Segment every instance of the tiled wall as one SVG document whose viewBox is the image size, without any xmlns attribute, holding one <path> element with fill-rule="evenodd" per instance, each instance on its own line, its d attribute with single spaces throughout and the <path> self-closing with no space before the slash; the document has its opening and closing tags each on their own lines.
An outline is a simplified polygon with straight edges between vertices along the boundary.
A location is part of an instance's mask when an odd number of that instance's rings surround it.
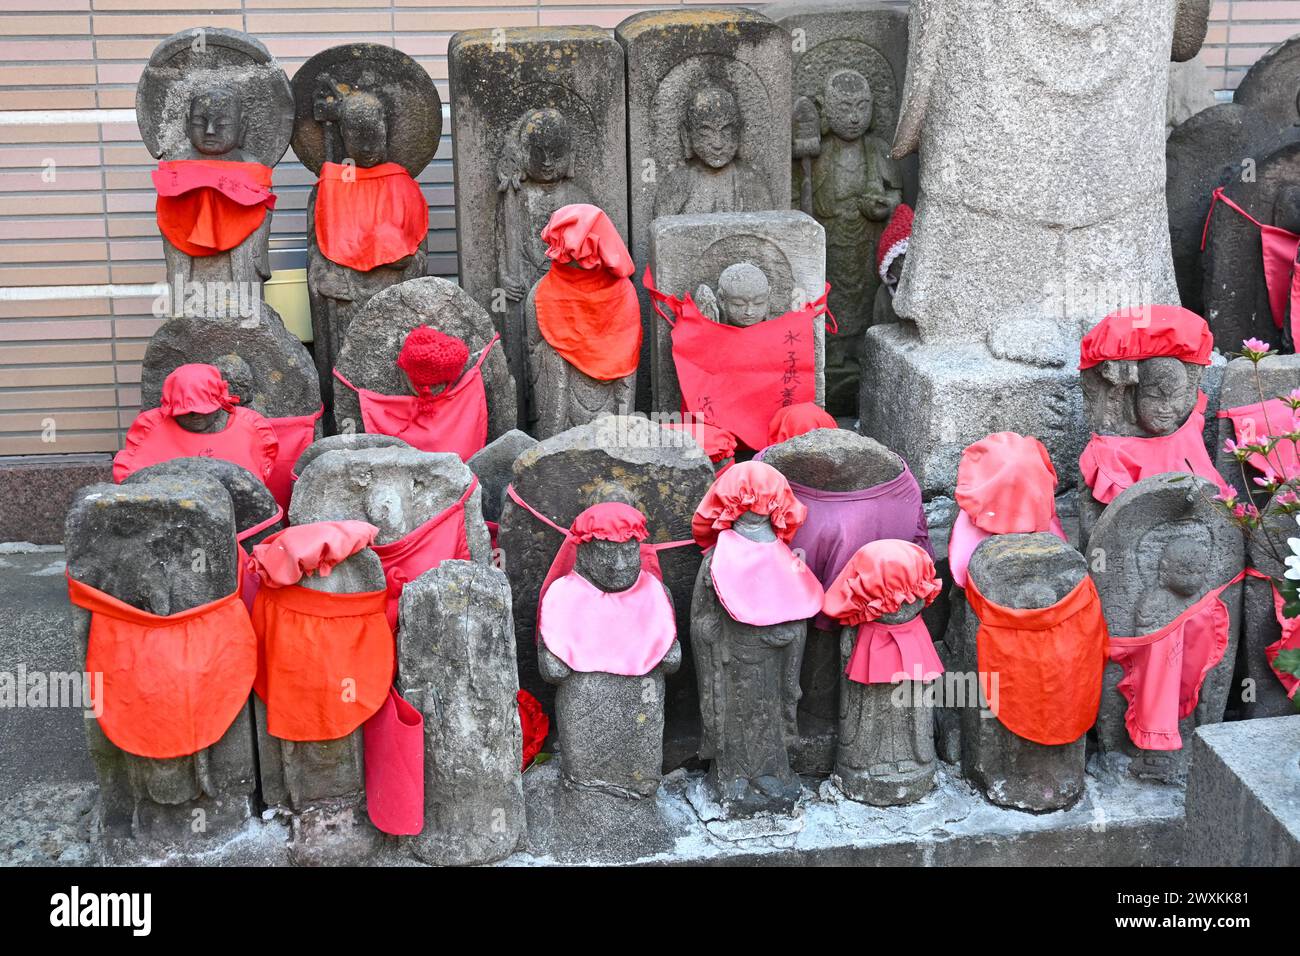
<svg viewBox="0 0 1300 956">
<path fill-rule="evenodd" d="M 115 452 L 138 404 L 139 363 L 148 337 L 157 325 L 144 287 L 164 277 L 149 177 L 154 162 L 141 144 L 131 111 L 138 74 L 160 38 L 199 25 L 238 28 L 259 37 L 291 74 L 312 54 L 337 43 L 360 39 L 394 45 L 426 66 L 446 101 L 446 45 L 452 32 L 469 28 L 586 23 L 610 27 L 640 9 L 697 3 L 622 3 L 605 0 L 518 0 L 488 3 L 477 0 L 0 0 L 0 454 Z M 1300 0 L 1218 0 L 1203 58 L 1220 88 L 1231 89 L 1261 52 L 1300 30 Z M 449 123 L 445 123 L 442 147 L 420 180 L 431 208 L 429 272 L 454 277 L 456 267 Z M 302 266 L 305 203 L 312 179 L 290 153 L 275 171 L 274 267 Z"/>
</svg>

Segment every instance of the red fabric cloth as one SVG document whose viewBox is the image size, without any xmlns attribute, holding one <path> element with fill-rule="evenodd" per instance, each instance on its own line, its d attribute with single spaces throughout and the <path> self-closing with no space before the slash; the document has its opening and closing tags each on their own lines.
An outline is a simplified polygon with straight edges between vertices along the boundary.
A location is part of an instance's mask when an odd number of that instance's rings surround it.
<svg viewBox="0 0 1300 956">
<path fill-rule="evenodd" d="M 1162 751 L 1179 750 L 1184 745 L 1177 724 L 1195 709 L 1205 675 L 1223 659 L 1229 640 L 1230 614 L 1220 597 L 1223 590 L 1242 579 L 1243 575 L 1210 591 L 1171 622 L 1151 634 L 1133 637 L 1110 637 L 1110 658 L 1122 666 L 1124 674 L 1116 687 L 1128 703 L 1125 716 L 1126 728 L 1134 744 L 1141 749 Z"/>
<path fill-rule="evenodd" d="M 1292 288 L 1294 266 L 1300 245 L 1300 236 L 1273 225 L 1259 222 L 1236 203 L 1228 198 L 1221 187 L 1215 189 L 1203 232 L 1201 249 L 1204 250 L 1211 220 L 1216 206 L 1220 201 L 1255 225 L 1261 231 L 1262 269 L 1268 294 L 1274 325 L 1279 328 L 1283 326 L 1287 303 Z M 1295 323 L 1300 322 L 1300 316 L 1293 315 L 1293 337 Z"/>
<path fill-rule="evenodd" d="M 238 587 L 228 596 L 164 617 L 143 611 L 68 575 L 69 600 L 92 614 L 84 670 L 103 677 L 98 693 L 92 680 L 91 704 L 99 712 L 98 723 L 108 739 L 124 751 L 143 757 L 165 759 L 191 755 L 219 741 L 247 703 L 257 667 L 257 642 Z"/>
<path fill-rule="evenodd" d="M 1055 515 L 1054 495 L 1057 482 L 1057 475 L 1046 449 L 1038 439 L 1011 432 L 997 432 L 972 444 L 965 449 L 959 462 L 955 497 L 958 504 L 976 527 L 991 534 L 1028 533 L 1048 530 Z"/>
<path fill-rule="evenodd" d="M 424 716 L 402 698 L 394 688 L 390 688 L 386 702 L 363 726 L 366 804 L 370 821 L 382 832 L 397 835 L 414 835 L 422 832 L 424 821 Z"/>
<path fill-rule="evenodd" d="M 1176 305 L 1149 305 L 1108 315 L 1085 335 L 1081 343 L 1080 370 L 1090 368 L 1108 360 L 1139 360 L 1157 357 L 1173 357 L 1190 364 L 1209 365 L 1213 344 L 1213 336 L 1205 320 L 1195 313 Z"/>
<path fill-rule="evenodd" d="M 443 384 L 457 380 L 469 357 L 469 350 L 464 342 L 429 326 L 421 325 L 410 331 L 403 341 L 396 363 L 423 395 L 429 396 L 431 386 Z"/>
<path fill-rule="evenodd" d="M 459 381 L 433 396 L 387 395 L 352 385 L 336 368 L 333 373 L 340 382 L 357 392 L 365 431 L 399 438 L 412 447 L 427 452 L 452 452 L 466 461 L 486 445 L 488 424 L 486 392 L 482 376 L 482 365 L 488 353 L 498 340 L 498 335 L 486 347 L 473 367 L 462 375 Z"/>
<path fill-rule="evenodd" d="M 706 550 L 715 544 L 719 533 L 730 528 L 737 517 L 747 512 L 768 516 L 779 539 L 788 544 L 807 517 L 807 507 L 796 498 L 784 476 L 771 466 L 759 461 L 749 461 L 734 465 L 718 476 L 695 511 L 692 522 L 692 534 L 697 544 Z"/>
<path fill-rule="evenodd" d="M 268 587 L 296 586 L 304 576 L 315 574 L 327 577 L 336 565 L 373 544 L 378 529 L 374 525 L 358 520 L 316 522 L 289 527 L 269 536 L 253 548 L 251 556 L 254 570 Z"/>
<path fill-rule="evenodd" d="M 294 470 L 298 460 L 309 445 L 314 441 L 316 424 L 323 414 L 324 408 L 323 404 L 314 414 L 266 419 L 277 439 L 277 453 L 271 474 L 266 483 L 281 508 L 287 509 L 290 502 L 293 485 L 296 480 Z"/>
<path fill-rule="evenodd" d="M 389 543 L 371 545 L 383 564 L 387 585 L 387 621 L 393 630 L 397 629 L 400 596 L 406 584 L 448 559 L 471 560 L 466 531 L 465 503 L 479 483 L 475 477 L 458 502 L 434 516 L 406 535 Z"/>
<path fill-rule="evenodd" d="M 877 272 L 883 281 L 893 259 L 901 254 L 905 254 L 913 228 L 914 210 L 905 203 L 900 203 L 895 209 L 878 242 L 876 254 L 876 266 Z"/>
<path fill-rule="evenodd" d="M 624 378 L 637 370 L 642 339 L 640 308 L 635 288 L 629 278 L 635 270 L 631 258 L 614 225 L 602 210 L 590 204 L 571 204 L 555 210 L 541 235 L 552 263 L 537 285 L 535 300 L 538 328 L 542 337 L 568 362 L 593 379 L 608 381 Z"/>
<path fill-rule="evenodd" d="M 1300 618 L 1287 618 L 1283 612 L 1285 601 L 1277 589 L 1272 587 L 1275 616 L 1281 630 L 1281 638 L 1266 647 L 1265 654 L 1271 668 L 1286 691 L 1288 698 L 1294 699 L 1297 691 L 1300 687 L 1300 678 L 1293 674 L 1277 670 L 1274 665 L 1278 654 L 1285 650 L 1300 650 Z"/>
<path fill-rule="evenodd" d="M 141 411 L 128 430 L 124 448 L 114 457 L 113 468 L 114 481 L 119 483 L 132 473 L 150 465 L 183 457 L 212 457 L 230 461 L 245 468 L 263 482 L 270 480 L 278 454 L 278 443 L 274 431 L 266 419 L 251 409 L 236 406 L 230 410 L 227 425 L 221 432 L 197 433 L 186 430 L 160 408 Z"/>
<path fill-rule="evenodd" d="M 270 191 L 273 170 L 259 163 L 212 160 L 161 161 L 151 176 L 157 193 L 155 212 L 160 232 L 183 253 L 197 257 L 209 256 L 235 248 L 262 225 L 268 211 L 274 208 L 277 197 Z"/>
<path fill-rule="evenodd" d="M 161 395 L 160 407 L 164 414 L 172 416 L 189 413 L 207 414 L 222 409 L 229 411 L 240 402 L 238 398 L 231 395 L 228 386 L 217 367 L 207 364 L 192 363 L 178 366 L 165 378 Z"/>
<path fill-rule="evenodd" d="M 1231 419 L 1237 444 L 1247 444 L 1270 437 L 1279 437 L 1283 434 L 1297 429 L 1295 424 L 1296 414 L 1283 400 L 1274 398 L 1261 403 L 1220 410 L 1217 417 Z M 1288 440 L 1280 440 L 1268 457 L 1258 454 L 1251 455 L 1248 462 L 1261 472 L 1272 471 L 1281 476 L 1300 476 L 1300 461 L 1297 457 L 1295 444 Z"/>
<path fill-rule="evenodd" d="M 385 163 L 369 168 L 325 162 L 321 167 L 314 206 L 315 233 L 321 253 L 333 262 L 360 271 L 368 271 L 415 254 L 428 233 L 428 207 L 418 185 L 404 167 L 395 163 Z"/>
<path fill-rule="evenodd" d="M 895 683 L 902 680 L 930 681 L 942 674 L 944 669 L 924 621 L 919 615 L 901 624 L 889 624 L 879 621 L 864 622 L 859 626 L 853 650 L 844 672 L 848 679 L 861 684 Z"/>
<path fill-rule="evenodd" d="M 527 691 L 521 689 L 517 693 L 517 710 L 520 721 L 523 743 L 522 770 L 527 770 L 539 752 L 549 732 L 549 720 L 537 699 Z"/>
<path fill-rule="evenodd" d="M 634 540 L 644 542 L 649 535 L 644 514 L 633 506 L 618 502 L 603 502 L 586 509 L 575 517 L 556 556 L 553 560 L 539 592 L 538 606 L 540 615 L 541 602 L 552 583 L 572 571 L 575 564 L 578 544 L 597 539 L 615 542 Z M 652 573 L 661 578 L 658 563 L 654 560 Z"/>
<path fill-rule="evenodd" d="M 1204 414 L 1208 398 L 1201 392 L 1197 403 L 1186 422 L 1170 435 L 1145 438 L 1129 436 L 1108 436 L 1093 434 L 1080 457 L 1080 468 L 1085 481 L 1097 501 L 1107 504 L 1121 492 L 1142 479 L 1164 473 L 1191 473 L 1214 482 L 1225 494 L 1230 489 L 1213 464 L 1204 443 Z"/>
<path fill-rule="evenodd" d="M 662 427 L 689 433 L 715 465 L 735 456 L 737 443 L 735 436 L 726 430 L 704 421 L 681 423 L 662 423 Z"/>
<path fill-rule="evenodd" d="M 833 429 L 838 428 L 838 424 L 832 416 L 814 403 L 802 403 L 783 407 L 777 411 L 769 424 L 768 445 L 776 444 L 817 429 L 826 428 Z"/>
<path fill-rule="evenodd" d="M 815 401 L 815 331 L 817 317 L 827 315 L 830 333 L 836 329 L 825 305 L 829 286 L 820 298 L 806 307 L 743 329 L 711 321 L 698 310 L 689 293 L 684 300 L 658 292 L 647 268 L 643 281 L 658 313 L 672 325 L 672 352 L 683 400 L 683 410 L 732 432 L 746 446 L 757 451 L 766 446 L 772 418 L 781 407 Z M 674 313 L 672 319 L 659 308 L 664 304 Z"/>
<path fill-rule="evenodd" d="M 862 546 L 850 559 L 827 590 L 823 608 L 824 613 L 845 625 L 858 625 L 895 612 L 916 600 L 923 600 L 927 607 L 942 590 L 942 583 L 936 576 L 933 560 L 923 548 L 911 542 L 894 539 L 880 539 Z"/>
<path fill-rule="evenodd" d="M 977 665 L 982 687 L 998 720 L 1016 735 L 1044 745 L 1068 744 L 1080 738 L 1095 722 L 1101 700 L 1102 678 L 1107 656 L 1108 635 L 1099 597 L 1092 579 L 1087 576 L 1066 596 L 1050 607 L 1038 609 L 1016 609 L 994 604 L 981 594 L 973 576 L 969 577 L 965 594 L 980 623 L 977 635 Z M 985 684 L 997 677 L 996 695 L 990 694 Z"/>
</svg>

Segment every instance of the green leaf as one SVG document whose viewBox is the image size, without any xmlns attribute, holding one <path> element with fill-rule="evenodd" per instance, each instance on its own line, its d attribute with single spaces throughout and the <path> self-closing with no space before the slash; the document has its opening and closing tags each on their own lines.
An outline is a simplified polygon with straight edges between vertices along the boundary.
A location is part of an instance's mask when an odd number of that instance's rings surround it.
<svg viewBox="0 0 1300 956">
<path fill-rule="evenodd" d="M 1284 602 L 1282 611 L 1283 617 L 1288 618 L 1300 617 L 1300 583 L 1288 578 L 1283 577 L 1273 579 L 1273 583 L 1282 597 Z"/>
<path fill-rule="evenodd" d="M 1273 670 L 1294 675 L 1300 675 L 1300 649 L 1293 649 L 1280 651 L 1272 663 Z"/>
</svg>

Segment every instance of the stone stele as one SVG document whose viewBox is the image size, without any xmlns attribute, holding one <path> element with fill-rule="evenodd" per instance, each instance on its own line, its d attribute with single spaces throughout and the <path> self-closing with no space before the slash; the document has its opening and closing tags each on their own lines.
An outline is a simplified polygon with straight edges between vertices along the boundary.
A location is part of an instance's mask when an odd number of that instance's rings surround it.
<svg viewBox="0 0 1300 956">
<path fill-rule="evenodd" d="M 751 211 L 788 208 L 791 182 L 788 137 L 791 119 L 791 42 L 789 34 L 763 14 L 742 8 L 704 8 L 652 11 L 634 14 L 616 27 L 615 35 L 625 52 L 627 77 L 628 162 L 630 251 L 635 262 L 644 263 L 649 259 L 651 220 L 664 215 Z M 642 315 L 646 324 L 641 367 L 649 367 L 652 317 L 648 297 L 642 296 Z M 650 409 L 650 381 L 643 375 L 639 383 L 637 408 Z"/>
<path fill-rule="evenodd" d="M 507 487 L 510 483 L 514 461 L 525 451 L 537 444 L 537 440 L 522 431 L 513 428 L 491 442 L 470 458 L 467 464 L 480 481 L 485 521 L 499 521 Z"/>
<path fill-rule="evenodd" d="M 797 210 L 698 215 L 676 215 L 657 218 L 650 228 L 649 261 L 655 284 L 662 292 L 679 297 L 691 293 L 699 304 L 701 285 L 716 293 L 723 270 L 746 261 L 760 268 L 768 280 L 769 293 L 768 318 L 777 318 L 822 296 L 825 284 L 826 232 L 815 219 Z M 653 385 L 653 409 L 658 412 L 680 412 L 681 394 L 672 353 L 670 325 L 656 315 L 653 321 L 650 374 Z M 825 320 L 815 319 L 815 394 L 818 405 L 826 402 L 826 341 Z M 720 311 L 716 319 L 726 322 L 726 316 Z"/>
<path fill-rule="evenodd" d="M 65 538 L 68 571 L 72 577 L 140 609 L 159 615 L 173 615 L 232 594 L 238 584 L 234 515 L 229 495 L 217 479 L 195 473 L 186 477 L 162 476 L 148 482 L 91 485 L 79 492 L 68 511 Z M 194 755 L 170 759 L 149 759 L 126 753 L 110 742 L 93 716 L 86 717 L 87 743 L 100 781 L 99 830 L 108 839 L 131 838 L 182 845 L 225 840 L 243 827 L 253 813 L 258 782 L 252 716 L 246 706 L 219 741 Z M 83 655 L 89 638 L 90 613 L 73 605 L 69 618 Z M 196 570 L 195 553 L 203 554 L 202 570 Z M 196 831 L 193 823 L 201 816 L 205 826 Z"/>
<path fill-rule="evenodd" d="M 430 864 L 463 865 L 492 862 L 508 856 L 521 845 L 526 827 L 521 777 L 522 741 L 516 698 L 518 687 L 509 585 L 501 570 L 452 559 L 420 576 L 402 591 L 398 681 L 408 702 L 425 716 L 425 819 L 423 831 L 407 843 L 418 858 Z"/>
<path fill-rule="evenodd" d="M 448 46 L 460 280 L 469 295 L 491 313 L 504 342 L 512 373 L 520 387 L 520 411 L 526 409 L 523 301 L 549 264 L 540 235 L 556 208 L 573 203 L 591 203 L 603 209 L 627 241 L 627 192 L 625 67 L 622 48 L 608 31 L 591 25 L 471 30 L 454 34 Z"/>
<path fill-rule="evenodd" d="M 149 483 L 163 477 L 186 478 L 194 476 L 208 476 L 220 482 L 231 498 L 237 535 L 242 535 L 272 519 L 279 513 L 280 508 L 269 490 L 257 477 L 241 466 L 223 459 L 208 457 L 184 457 L 161 462 L 136 471 L 126 477 L 121 484 Z M 283 520 L 274 523 L 239 541 L 247 552 L 262 540 L 283 528 Z"/>
<path fill-rule="evenodd" d="M 1175 475 L 1162 475 L 1144 479 L 1121 493 L 1106 507 L 1089 540 L 1089 554 L 1104 556 L 1104 564 L 1093 561 L 1093 573 L 1110 633 L 1115 637 L 1147 635 L 1167 625 L 1213 589 L 1240 576 L 1245 566 L 1245 545 L 1240 529 L 1212 499 L 1218 490 L 1210 481 Z M 1234 584 L 1219 595 L 1230 614 L 1228 644 L 1222 658 L 1205 675 L 1196 709 L 1178 724 L 1184 747 L 1175 751 L 1140 751 L 1133 745 L 1125 725 L 1126 700 L 1116 688 L 1124 672 L 1117 663 L 1107 663 L 1097 729 L 1098 740 L 1104 753 L 1131 755 L 1130 772 L 1137 776 L 1173 783 L 1185 779 L 1192 735 L 1197 726 L 1222 721 L 1230 692 L 1241 627 L 1242 585 Z"/>
</svg>

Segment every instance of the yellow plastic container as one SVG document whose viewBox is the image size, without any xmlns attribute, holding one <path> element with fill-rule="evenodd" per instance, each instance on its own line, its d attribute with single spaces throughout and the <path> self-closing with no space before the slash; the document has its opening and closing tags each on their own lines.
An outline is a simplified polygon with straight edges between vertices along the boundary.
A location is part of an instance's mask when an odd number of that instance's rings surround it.
<svg viewBox="0 0 1300 956">
<path fill-rule="evenodd" d="M 307 282 L 307 269 L 274 270 L 271 277 L 264 285 L 264 296 L 266 301 L 281 317 L 287 329 L 305 343 L 313 340 Z"/>
</svg>

